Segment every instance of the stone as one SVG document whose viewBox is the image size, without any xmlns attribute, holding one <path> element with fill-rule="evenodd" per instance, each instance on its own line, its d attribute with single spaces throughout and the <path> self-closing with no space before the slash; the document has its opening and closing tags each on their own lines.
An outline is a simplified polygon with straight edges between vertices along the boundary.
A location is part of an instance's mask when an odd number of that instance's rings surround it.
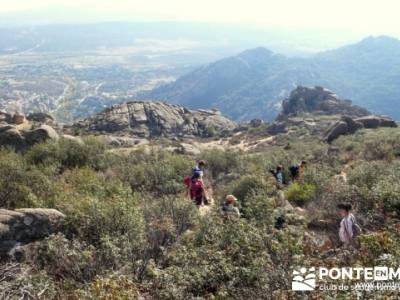
<svg viewBox="0 0 400 300">
<path fill-rule="evenodd" d="M 354 120 L 362 124 L 364 128 L 369 128 L 388 127 L 398 127 L 397 123 L 393 120 L 389 118 L 380 116 L 370 115 L 371 116 L 367 116 L 360 118 Z"/>
<path fill-rule="evenodd" d="M 57 132 L 51 127 L 47 125 L 41 125 L 40 127 L 31 131 L 25 132 L 25 136 L 28 143 L 32 145 L 36 143 L 45 142 L 43 141 L 52 140 L 58 140 L 59 136 Z"/>
<path fill-rule="evenodd" d="M 66 216 L 60 212 L 54 209 L 27 208 L 25 209 L 19 209 L 12 211 L 13 210 L 0 209 L 0 255 L 4 255 L 22 244 L 30 243 L 44 238 L 49 235 L 60 231 L 64 220 Z"/>
<path fill-rule="evenodd" d="M 191 144 L 185 143 L 181 143 L 179 147 L 177 148 L 175 152 L 181 154 L 190 155 L 195 156 L 200 154 L 201 152 L 200 150 L 193 145 Z"/>
<path fill-rule="evenodd" d="M 286 124 L 287 123 L 281 122 L 273 122 L 267 129 L 267 133 L 271 135 L 275 135 L 283 133 L 287 133 L 288 131 Z"/>
<path fill-rule="evenodd" d="M 15 126 L 9 125 L 0 125 L 0 146 L 9 147 L 14 149 L 18 151 L 22 151 L 35 144 L 41 142 L 51 139 L 58 140 L 59 137 L 56 131 L 51 127 L 47 125 L 42 125 L 40 128 L 32 130 L 18 130 Z"/>
<path fill-rule="evenodd" d="M 15 113 L 13 116 L 12 123 L 18 125 L 25 123 L 25 115 L 20 113 Z"/>
<path fill-rule="evenodd" d="M 211 110 L 190 110 L 181 106 L 158 102 L 140 101 L 134 101 L 113 106 L 94 116 L 81 121 L 73 125 L 74 130 L 82 132 L 110 134 L 119 135 L 127 135 L 142 138 L 167 137 L 188 137 L 192 136 L 205 137 L 209 136 L 211 132 L 222 133 L 226 131 L 232 131 L 236 128 L 236 124 L 232 121 L 224 117 L 218 112 Z"/>
<path fill-rule="evenodd" d="M 259 127 L 263 124 L 264 124 L 264 121 L 261 119 L 252 119 L 250 122 L 250 126 L 254 128 L 258 128 Z"/>
<path fill-rule="evenodd" d="M 367 110 L 361 107 L 353 105 L 350 100 L 345 100 L 341 99 L 333 92 L 325 88 L 317 86 L 311 87 L 298 86 L 296 89 L 291 92 L 288 98 L 283 101 L 282 106 L 282 111 L 277 119 L 280 120 L 293 116 L 309 113 L 329 115 L 349 115 L 353 117 L 362 117 L 370 114 Z"/>
<path fill-rule="evenodd" d="M 4 111 L 0 111 L 0 121 L 1 123 L 5 123 L 10 124 L 12 121 L 12 115 Z"/>
<path fill-rule="evenodd" d="M 2 131 L 0 129 L 0 146 L 10 147 L 15 149 L 17 150 L 21 150 L 25 148 L 26 147 L 26 143 L 25 138 L 21 133 L 19 130 L 14 127 L 7 128 Z"/>
<path fill-rule="evenodd" d="M 74 142 L 78 144 L 84 144 L 83 139 L 78 136 L 74 136 L 66 134 L 62 135 L 61 137 L 64 139 Z"/>
<path fill-rule="evenodd" d="M 125 148 L 134 147 L 142 144 L 147 143 L 147 140 L 136 138 L 124 137 L 105 135 L 107 136 L 102 136 L 101 139 L 108 145 L 114 147 L 121 147 Z"/>
<path fill-rule="evenodd" d="M 397 123 L 393 120 L 389 118 L 385 117 L 370 115 L 371 116 L 366 116 L 358 118 L 352 118 L 348 116 L 342 116 L 341 120 L 332 125 L 327 131 L 324 136 L 324 140 L 329 143 L 336 139 L 341 135 L 352 134 L 358 130 L 364 128 L 374 129 L 380 127 L 397 127 Z"/>
<path fill-rule="evenodd" d="M 55 121 L 55 119 L 50 115 L 46 113 L 40 112 L 35 112 L 37 113 L 32 113 L 27 115 L 26 119 L 31 122 L 35 122 L 37 123 L 49 125 L 54 123 Z"/>
</svg>

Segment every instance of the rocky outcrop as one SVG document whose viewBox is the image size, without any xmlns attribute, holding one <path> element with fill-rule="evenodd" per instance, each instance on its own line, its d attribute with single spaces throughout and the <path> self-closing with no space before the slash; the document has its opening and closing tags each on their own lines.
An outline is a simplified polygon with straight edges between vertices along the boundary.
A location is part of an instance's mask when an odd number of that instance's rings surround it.
<svg viewBox="0 0 400 300">
<path fill-rule="evenodd" d="M 341 100 L 336 94 L 329 90 L 322 87 L 306 87 L 300 86 L 291 92 L 289 97 L 282 102 L 282 111 L 278 118 L 280 120 L 285 119 L 289 117 L 307 113 L 330 115 L 348 115 L 352 117 L 363 117 L 371 114 L 367 110 L 361 107 L 353 105 L 350 100 Z"/>
<path fill-rule="evenodd" d="M 137 101 L 116 105 L 109 108 L 93 117 L 86 119 L 74 125 L 76 131 L 94 132 L 108 134 L 128 134 L 132 136 L 144 138 L 165 136 L 169 137 L 174 136 L 199 136 L 201 137 L 210 136 L 217 132 L 231 131 L 237 126 L 234 122 L 222 116 L 218 111 L 198 110 L 190 110 L 180 106 L 158 102 Z"/>
<path fill-rule="evenodd" d="M 367 116 L 355 119 L 356 122 L 358 122 L 362 124 L 364 128 L 369 128 L 388 127 L 397 127 L 397 123 L 393 120 L 389 118 L 385 117 L 370 115 L 371 116 Z"/>
<path fill-rule="evenodd" d="M 195 156 L 200 154 L 201 153 L 200 149 L 199 149 L 195 146 L 191 144 L 185 143 L 180 143 L 179 147 L 175 149 L 175 152 L 179 154 L 190 155 Z"/>
<path fill-rule="evenodd" d="M 50 125 L 55 123 L 55 119 L 50 115 L 45 113 L 39 112 L 35 113 L 27 114 L 26 119 L 31 122 L 43 124 Z"/>
<path fill-rule="evenodd" d="M 13 120 L 13 116 L 10 114 L 4 111 L 0 111 L 0 123 L 7 123 L 7 124 L 12 122 Z"/>
<path fill-rule="evenodd" d="M 25 209 L 19 209 L 11 211 L 11 210 L 0 209 L 0 255 L 5 255 L 16 246 L 19 244 L 23 244 L 33 242 L 37 240 L 42 239 L 49 235 L 58 231 L 61 229 L 62 222 L 65 218 L 65 215 L 58 211 L 53 209 L 36 209 L 29 208 Z"/>
<path fill-rule="evenodd" d="M 324 140 L 329 143 L 336 139 L 341 135 L 352 134 L 358 130 L 362 128 L 367 128 L 390 127 L 397 127 L 397 123 L 392 119 L 380 116 L 376 116 L 370 115 L 372 116 L 367 116 L 359 118 L 353 118 L 346 116 L 342 117 L 339 121 L 332 125 L 327 131 L 324 136 Z"/>
<path fill-rule="evenodd" d="M 288 132 L 287 125 L 285 122 L 273 122 L 267 129 L 267 133 L 271 135 L 275 135 L 279 134 L 286 133 Z"/>
<path fill-rule="evenodd" d="M 11 125 L 0 125 L 0 147 L 9 147 L 13 148 L 18 151 L 23 150 L 37 143 L 46 141 L 47 140 L 59 140 L 59 135 L 51 126 L 43 125 L 38 128 L 30 130 L 20 130 L 16 127 Z"/>
</svg>

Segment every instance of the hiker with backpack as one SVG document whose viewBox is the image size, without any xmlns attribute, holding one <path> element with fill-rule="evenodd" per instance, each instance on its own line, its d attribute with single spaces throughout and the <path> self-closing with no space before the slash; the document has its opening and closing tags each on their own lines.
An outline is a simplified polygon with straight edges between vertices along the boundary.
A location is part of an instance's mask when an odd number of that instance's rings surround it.
<svg viewBox="0 0 400 300">
<path fill-rule="evenodd" d="M 240 217 L 240 211 L 238 207 L 237 206 L 237 199 L 235 196 L 231 195 L 227 195 L 225 200 L 222 206 L 222 212 L 223 216 L 227 219 L 229 219 L 232 217 Z"/>
<path fill-rule="evenodd" d="M 189 198 L 194 201 L 197 206 L 199 207 L 203 205 L 203 204 L 208 205 L 208 197 L 205 185 L 202 178 L 203 176 L 201 172 L 194 172 L 189 184 L 188 189 Z"/>
<path fill-rule="evenodd" d="M 291 177 L 293 182 L 300 181 L 303 179 L 304 174 L 307 163 L 305 160 L 304 160 L 299 163 L 299 164 L 291 166 L 289 170 L 290 170 Z"/>
<path fill-rule="evenodd" d="M 274 177 L 276 179 L 277 187 L 282 189 L 284 182 L 283 165 L 278 165 L 275 170 L 273 169 L 270 170 L 270 172 Z"/>
<path fill-rule="evenodd" d="M 203 160 L 199 160 L 196 165 L 192 170 L 192 176 L 186 176 L 183 181 L 187 188 L 188 198 L 192 200 L 199 206 L 203 204 L 208 204 L 208 198 L 207 191 L 203 179 L 206 162 Z"/>
<path fill-rule="evenodd" d="M 361 233 L 361 228 L 358 224 L 354 216 L 351 212 L 352 208 L 351 204 L 340 204 L 338 206 L 340 217 L 341 215 L 342 219 L 340 223 L 339 236 L 340 240 L 343 244 L 344 248 L 350 248 L 355 246 L 355 237 Z"/>
<path fill-rule="evenodd" d="M 204 176 L 204 171 L 206 166 L 206 162 L 203 160 L 199 160 L 196 165 L 193 169 L 192 174 L 192 176 L 193 178 L 194 174 L 198 173 L 202 176 Z"/>
</svg>

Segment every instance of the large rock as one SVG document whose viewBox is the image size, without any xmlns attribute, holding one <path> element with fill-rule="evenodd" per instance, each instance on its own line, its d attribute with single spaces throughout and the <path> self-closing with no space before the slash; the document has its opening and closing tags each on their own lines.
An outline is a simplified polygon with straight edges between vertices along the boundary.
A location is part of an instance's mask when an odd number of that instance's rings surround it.
<svg viewBox="0 0 400 300">
<path fill-rule="evenodd" d="M 18 129 L 14 128 L 16 127 L 6 125 L 0 129 L 0 147 L 8 147 L 13 148 L 17 150 L 21 150 L 25 148 L 27 146 L 25 138 Z"/>
<path fill-rule="evenodd" d="M 201 153 L 200 149 L 191 144 L 185 143 L 180 143 L 180 145 L 175 151 L 175 152 L 180 154 L 191 155 L 195 156 L 200 154 Z"/>
<path fill-rule="evenodd" d="M 55 122 L 54 118 L 50 115 L 42 112 L 35 112 L 37 113 L 32 113 L 27 115 L 26 119 L 31 122 L 35 122 L 37 123 L 49 125 L 54 123 Z"/>
<path fill-rule="evenodd" d="M 13 119 L 13 116 L 10 114 L 4 111 L 0 111 L 0 123 L 11 123 Z"/>
<path fill-rule="evenodd" d="M 58 232 L 61 228 L 65 215 L 58 211 L 53 209 L 36 209 L 28 208 L 26 209 L 19 209 L 12 211 L 10 210 L 0 209 L 0 255 L 3 255 L 7 253 L 17 245 L 20 244 L 30 243 L 43 238 L 53 233 Z"/>
<path fill-rule="evenodd" d="M 362 128 L 367 128 L 390 127 L 397 127 L 397 123 L 395 121 L 385 117 L 378 116 L 374 116 L 370 115 L 372 116 L 367 116 L 353 119 L 353 118 L 347 116 L 343 116 L 339 121 L 331 126 L 327 131 L 324 136 L 324 140 L 329 143 L 336 139 L 342 135 L 353 134 L 358 130 Z"/>
<path fill-rule="evenodd" d="M 388 127 L 397 127 L 397 123 L 393 120 L 389 118 L 381 116 L 377 116 L 371 115 L 355 119 L 355 121 L 361 123 L 365 128 L 369 128 Z"/>
<path fill-rule="evenodd" d="M 282 106 L 282 111 L 278 118 L 279 119 L 284 119 L 288 117 L 308 113 L 331 115 L 349 115 L 353 117 L 362 117 L 370 114 L 366 109 L 353 105 L 350 100 L 341 100 L 336 94 L 329 90 L 322 87 L 306 87 L 300 86 L 293 90 L 288 98 L 283 101 Z"/>
<path fill-rule="evenodd" d="M 125 148 L 134 147 L 142 144 L 146 141 L 143 139 L 134 138 L 126 137 L 122 137 L 106 135 L 106 136 L 101 137 L 103 142 L 108 145 L 114 147 L 121 147 Z"/>
<path fill-rule="evenodd" d="M 166 103 L 156 102 L 136 101 L 113 106 L 100 113 L 95 116 L 82 121 L 74 125 L 75 130 L 79 131 L 120 134 L 128 134 L 137 137 L 143 138 L 165 136 L 208 136 L 216 132 L 232 131 L 237 126 L 234 122 L 224 117 L 218 111 L 196 110 L 189 110 L 183 107 Z"/>
<path fill-rule="evenodd" d="M 54 140 L 58 140 L 59 136 L 55 130 L 51 126 L 43 125 L 39 128 L 31 130 L 18 130 L 15 126 L 9 125 L 0 125 L 0 147 L 8 147 L 13 148 L 18 151 L 23 150 L 37 143 L 46 141 L 50 139 Z"/>
<path fill-rule="evenodd" d="M 43 125 L 38 128 L 31 131 L 29 131 L 25 132 L 25 137 L 27 141 L 30 145 L 37 143 L 43 142 L 47 140 L 58 140 L 59 136 L 57 132 L 51 127 L 47 125 Z"/>
<path fill-rule="evenodd" d="M 271 135 L 275 135 L 283 133 L 287 133 L 288 132 L 287 125 L 285 122 L 273 122 L 267 129 L 267 133 Z"/>
</svg>

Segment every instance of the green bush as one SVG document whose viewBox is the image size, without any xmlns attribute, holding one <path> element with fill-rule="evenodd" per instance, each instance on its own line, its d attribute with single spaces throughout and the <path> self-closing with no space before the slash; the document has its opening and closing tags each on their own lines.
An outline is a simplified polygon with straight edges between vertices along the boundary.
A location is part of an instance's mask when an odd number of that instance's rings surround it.
<svg viewBox="0 0 400 300">
<path fill-rule="evenodd" d="M 261 190 L 253 190 L 248 193 L 244 201 L 242 211 L 243 214 L 246 218 L 269 225 L 272 225 L 274 221 L 273 216 L 273 212 L 275 204 L 275 200 L 271 197 Z"/>
<path fill-rule="evenodd" d="M 233 151 L 225 151 L 217 149 L 212 149 L 202 153 L 202 159 L 207 160 L 207 168 L 213 178 L 217 178 L 221 175 L 224 175 L 233 172 L 239 172 L 240 162 L 240 158 L 239 154 Z"/>
<path fill-rule="evenodd" d="M 0 153 L 0 207 L 8 209 L 30 207 L 37 207 L 45 204 L 48 199 L 51 199 L 55 192 L 54 187 L 54 182 L 45 174 L 33 166 L 29 166 L 25 161 L 21 155 L 12 152 L 2 151 Z"/>
<path fill-rule="evenodd" d="M 400 187 L 399 174 L 393 174 L 388 176 L 381 178 L 373 188 L 374 199 L 379 202 L 376 204 L 382 203 L 386 211 L 396 212 L 399 217 L 400 215 Z"/>
<path fill-rule="evenodd" d="M 87 166 L 91 167 L 95 169 L 100 169 L 104 168 L 104 162 L 106 154 L 106 148 L 105 144 L 94 138 L 87 138 L 82 143 L 72 140 L 60 138 L 60 141 L 51 141 L 34 145 L 26 154 L 27 160 L 32 164 L 48 166 L 49 165 L 57 165 L 61 170 Z"/>
<path fill-rule="evenodd" d="M 298 205 L 302 206 L 308 202 L 314 199 L 315 195 L 316 187 L 312 184 L 305 183 L 305 184 L 294 183 L 288 188 L 287 193 L 287 199 L 294 202 Z"/>
<path fill-rule="evenodd" d="M 33 258 L 36 265 L 45 270 L 49 275 L 66 280 L 72 280 L 80 282 L 84 282 L 93 279 L 97 272 L 95 251 L 95 247 L 88 246 L 76 240 L 71 241 L 67 239 L 61 234 L 57 234 L 49 237 L 42 243 L 38 247 L 35 252 L 35 257 Z"/>
<path fill-rule="evenodd" d="M 184 190 L 183 180 L 186 175 L 191 175 L 191 171 L 195 163 L 185 158 L 185 157 L 163 151 L 154 151 L 148 154 L 144 153 L 132 153 L 128 156 L 115 158 L 110 168 L 122 181 L 129 183 L 134 190 L 138 190 L 157 193 L 161 195 L 174 194 Z"/>
<path fill-rule="evenodd" d="M 275 189 L 274 185 L 270 185 L 261 177 L 252 175 L 248 175 L 241 178 L 237 181 L 231 184 L 233 185 L 232 194 L 236 196 L 243 204 L 243 206 L 246 206 L 245 199 L 250 195 L 255 192 L 263 192 L 266 194 L 271 194 Z"/>
</svg>

